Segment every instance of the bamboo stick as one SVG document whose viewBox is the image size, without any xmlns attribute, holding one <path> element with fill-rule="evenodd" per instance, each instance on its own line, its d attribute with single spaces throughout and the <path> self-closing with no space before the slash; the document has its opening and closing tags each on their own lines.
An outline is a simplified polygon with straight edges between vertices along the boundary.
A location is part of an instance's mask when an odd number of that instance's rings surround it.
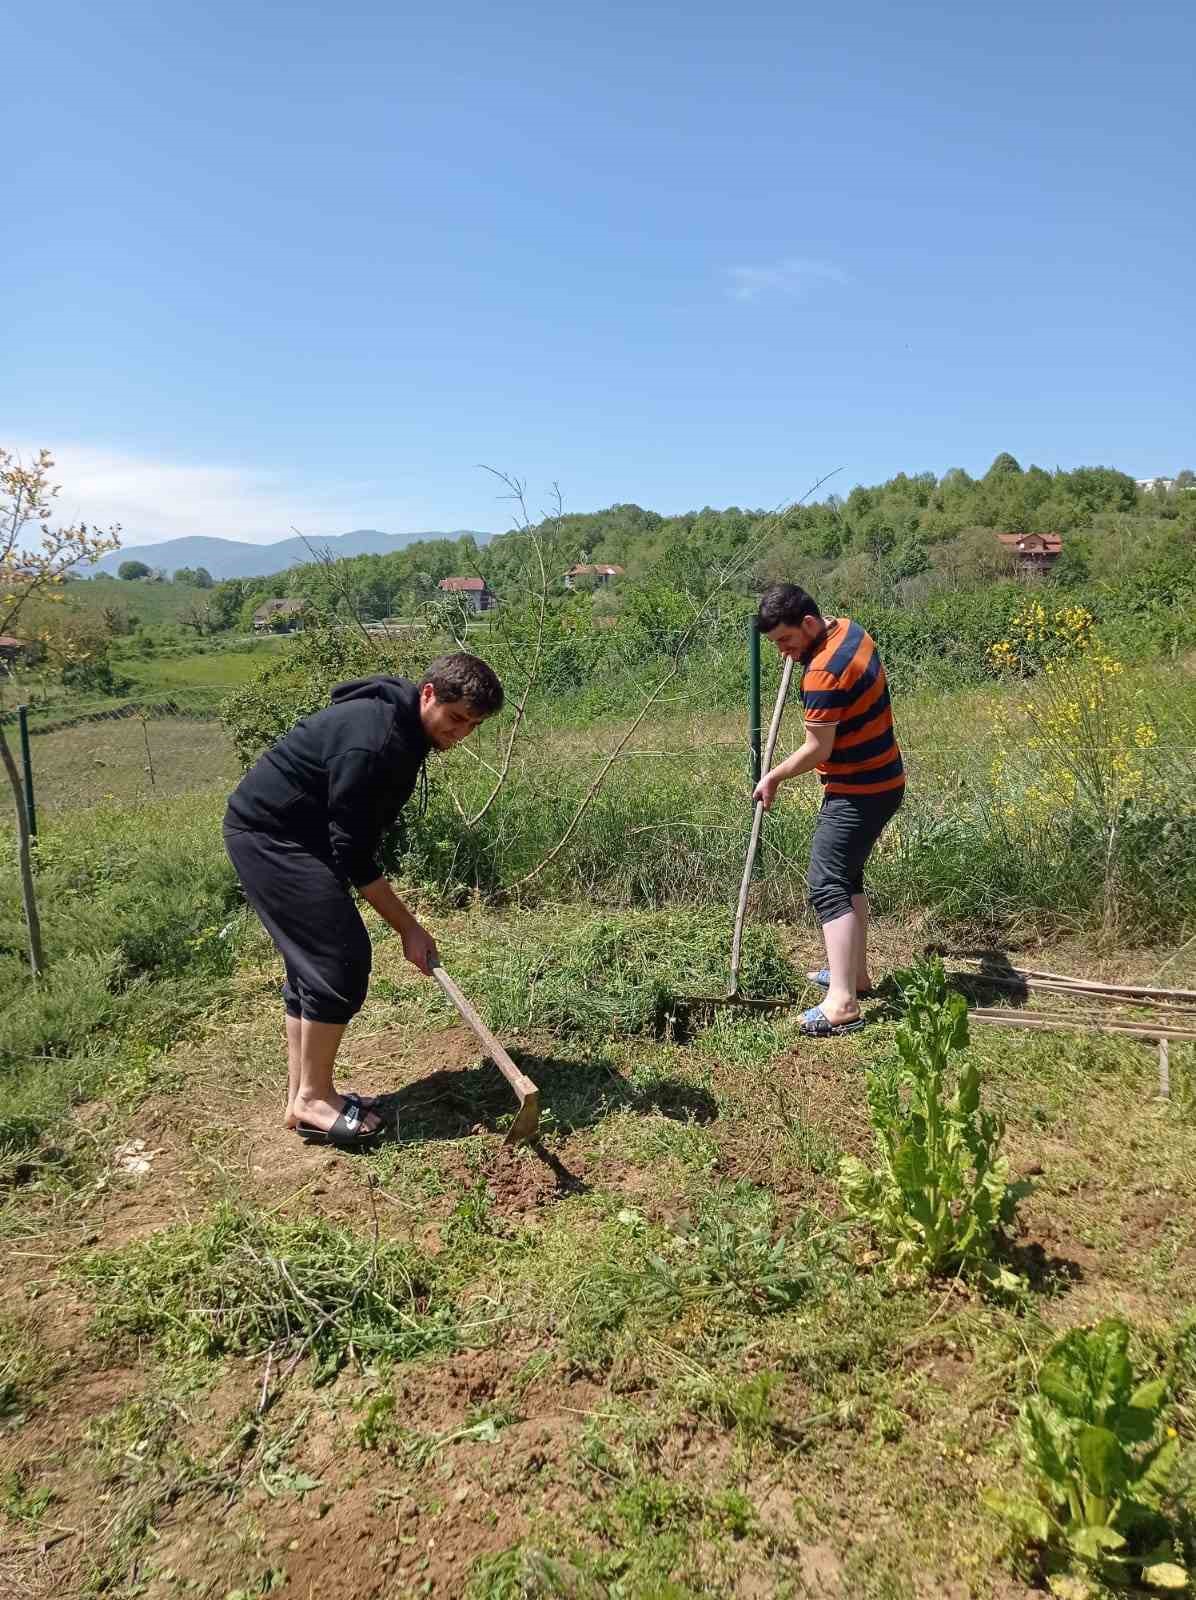
<svg viewBox="0 0 1196 1600">
<path fill-rule="evenodd" d="M 1172 999 L 1196 1004 L 1196 990 L 1172 989 L 1147 986 L 1109 984 L 1040 970 L 1010 967 L 997 974 L 982 972 L 981 976 L 995 982 L 1002 978 L 1009 981 L 1028 980 L 1049 983 L 1084 992 L 1123 996 L 1136 996 L 1157 999 Z M 963 956 L 955 958 L 983 967 L 982 958 Z"/>
<path fill-rule="evenodd" d="M 1063 1015 L 1017 1012 L 1005 1009 L 972 1008 L 968 1013 L 969 1019 L 985 1024 L 1022 1028 L 1030 1030 L 1071 1030 L 1083 1032 L 1116 1034 L 1149 1039 L 1169 1038 L 1196 1041 L 1196 1029 L 1177 1027 L 1164 1021 L 1159 1024 L 1125 1022 L 1120 1020 L 1098 1021 Z"/>
<path fill-rule="evenodd" d="M 1062 996 L 1072 996 L 1104 1001 L 1110 1004 L 1132 1005 L 1184 1015 L 1189 1014 L 1196 1016 L 1196 1006 L 1144 997 L 1134 997 L 1071 984 L 1048 982 L 1032 978 L 984 973 L 979 975 L 978 981 L 989 983 L 996 987 Z"/>
</svg>

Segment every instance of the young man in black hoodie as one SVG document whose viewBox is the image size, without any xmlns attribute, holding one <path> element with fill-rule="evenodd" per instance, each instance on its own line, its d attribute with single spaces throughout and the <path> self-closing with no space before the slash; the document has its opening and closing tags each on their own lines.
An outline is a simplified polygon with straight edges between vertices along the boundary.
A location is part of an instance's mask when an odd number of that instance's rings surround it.
<svg viewBox="0 0 1196 1600">
<path fill-rule="evenodd" d="M 224 821 L 224 840 L 245 892 L 283 958 L 289 1082 L 286 1124 L 308 1140 L 351 1147 L 370 1143 L 382 1132 L 382 1119 L 370 1100 L 334 1089 L 333 1066 L 346 1026 L 365 1001 L 371 967 L 371 943 L 350 891 L 354 888 L 399 933 L 406 958 L 427 976 L 437 955 L 435 942 L 389 885 L 375 856 L 381 839 L 421 780 L 426 789 L 425 760 L 432 750 L 449 750 L 503 706 L 503 689 L 492 669 L 478 657 L 459 652 L 433 660 L 420 683 L 381 675 L 335 687 L 329 707 L 300 721 L 252 766 L 232 795 Z"/>
</svg>

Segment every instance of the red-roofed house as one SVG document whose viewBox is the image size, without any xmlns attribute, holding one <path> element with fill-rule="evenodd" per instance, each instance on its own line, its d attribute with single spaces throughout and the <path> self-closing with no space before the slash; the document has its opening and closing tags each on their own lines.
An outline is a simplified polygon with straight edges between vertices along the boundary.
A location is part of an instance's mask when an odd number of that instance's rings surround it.
<svg viewBox="0 0 1196 1600">
<path fill-rule="evenodd" d="M 621 566 L 605 564 L 576 564 L 563 575 L 563 581 L 566 588 L 573 589 L 577 579 L 590 579 L 599 585 L 607 585 L 616 578 L 623 576 L 624 570 Z"/>
<path fill-rule="evenodd" d="M 1042 577 L 1048 573 L 1061 554 L 1062 537 L 1053 533 L 997 533 L 996 538 L 1016 559 L 1019 574 L 1026 577 Z"/>
<path fill-rule="evenodd" d="M 12 636 L 0 635 L 0 673 L 6 673 L 29 647 L 27 643 Z"/>
<path fill-rule="evenodd" d="M 487 611 L 497 605 L 497 598 L 489 588 L 487 582 L 479 577 L 470 577 L 450 576 L 439 581 L 438 588 L 441 592 L 459 596 L 462 602 L 476 611 Z"/>
</svg>

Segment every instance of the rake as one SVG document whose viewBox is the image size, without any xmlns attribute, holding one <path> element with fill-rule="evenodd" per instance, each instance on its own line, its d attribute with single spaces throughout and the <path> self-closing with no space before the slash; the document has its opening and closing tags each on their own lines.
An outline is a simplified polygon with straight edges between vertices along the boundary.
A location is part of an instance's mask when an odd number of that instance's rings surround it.
<svg viewBox="0 0 1196 1600">
<path fill-rule="evenodd" d="M 435 960 L 431 965 L 431 974 L 484 1048 L 486 1055 L 499 1069 L 514 1091 L 519 1101 L 519 1109 L 505 1137 L 505 1143 L 509 1145 L 534 1140 L 540 1123 L 539 1092 L 537 1085 L 520 1070 L 440 963 Z"/>
<path fill-rule="evenodd" d="M 752 877 L 760 840 L 765 807 L 762 801 L 756 801 L 734 925 L 730 964 L 730 983 L 727 993 L 721 996 L 692 996 L 681 1002 L 686 1008 L 735 1006 L 758 1011 L 769 1011 L 790 1007 L 797 1002 L 792 999 L 753 999 L 740 995 L 740 980 L 743 932 Z M 769 771 L 782 719 L 793 670 L 793 661 L 787 659 L 784 664 L 774 708 L 761 761 L 762 774 Z"/>
</svg>

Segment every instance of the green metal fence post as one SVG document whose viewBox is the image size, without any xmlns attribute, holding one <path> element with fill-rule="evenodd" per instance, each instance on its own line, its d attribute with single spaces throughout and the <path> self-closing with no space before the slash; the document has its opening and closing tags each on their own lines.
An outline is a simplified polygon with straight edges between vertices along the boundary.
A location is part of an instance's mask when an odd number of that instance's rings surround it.
<svg viewBox="0 0 1196 1600">
<path fill-rule="evenodd" d="M 37 827 L 28 723 L 28 706 L 22 703 L 18 708 L 19 733 L 23 768 L 26 810 L 30 835 L 34 839 L 37 835 Z"/>
<path fill-rule="evenodd" d="M 753 786 L 761 780 L 761 659 L 759 630 L 753 617 L 748 624 L 749 713 L 749 731 L 751 755 L 751 769 Z"/>
</svg>

